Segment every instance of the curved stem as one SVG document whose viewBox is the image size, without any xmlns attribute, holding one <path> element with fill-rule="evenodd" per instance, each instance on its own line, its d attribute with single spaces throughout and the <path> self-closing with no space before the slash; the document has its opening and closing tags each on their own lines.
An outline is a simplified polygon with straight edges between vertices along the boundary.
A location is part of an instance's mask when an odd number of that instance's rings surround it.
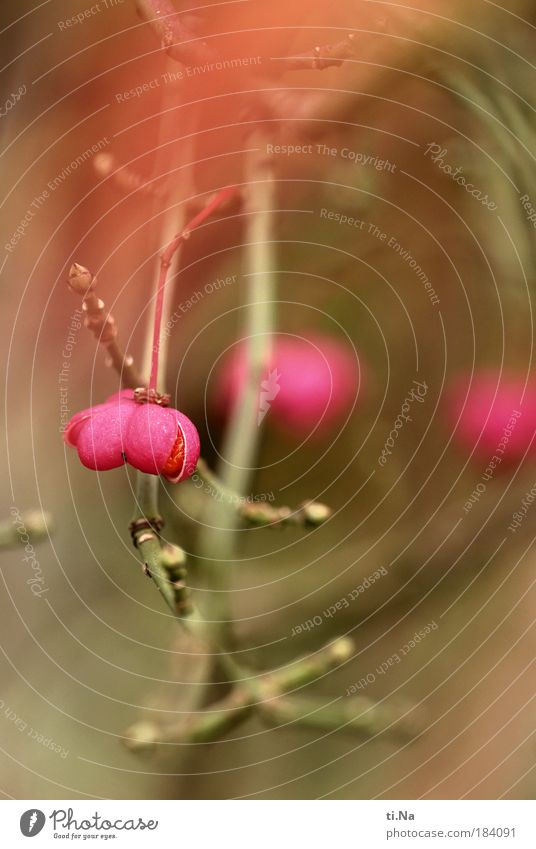
<svg viewBox="0 0 536 849">
<path fill-rule="evenodd" d="M 153 323 L 151 368 L 148 389 L 156 391 L 158 383 L 158 373 L 161 344 L 161 330 L 165 290 L 168 273 L 174 256 L 184 241 L 188 239 L 192 231 L 201 225 L 206 219 L 210 217 L 217 208 L 234 194 L 236 190 L 234 187 L 227 187 L 217 193 L 201 211 L 178 233 L 172 238 L 165 248 L 161 256 Z"/>
</svg>

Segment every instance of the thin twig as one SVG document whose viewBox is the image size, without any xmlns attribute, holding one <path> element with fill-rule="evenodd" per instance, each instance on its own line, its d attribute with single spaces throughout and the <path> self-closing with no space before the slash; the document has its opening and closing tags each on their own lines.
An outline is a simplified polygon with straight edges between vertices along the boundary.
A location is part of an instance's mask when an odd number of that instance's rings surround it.
<svg viewBox="0 0 536 849">
<path fill-rule="evenodd" d="M 130 526 L 134 544 L 140 553 L 146 574 L 154 581 L 172 613 L 181 619 L 193 612 L 188 591 L 182 579 L 170 574 L 170 569 L 163 560 L 162 550 L 159 533 L 163 525 L 163 520 L 159 514 L 158 499 L 159 480 L 155 476 L 138 473 L 136 489 L 136 510 Z M 168 272 L 172 261 L 180 245 L 189 238 L 190 234 L 214 213 L 217 208 L 236 191 L 229 187 L 221 191 L 184 227 L 171 240 L 162 252 L 158 279 L 152 336 L 151 372 L 149 382 L 149 391 L 158 389 L 158 378 L 159 364 L 165 372 L 165 355 L 168 351 L 161 348 L 160 340 L 162 317 Z"/>
<path fill-rule="evenodd" d="M 208 66 L 219 63 L 224 65 L 225 61 L 219 53 L 210 47 L 206 41 L 195 35 L 179 18 L 179 13 L 169 0 L 137 0 L 138 12 L 152 27 L 160 41 L 162 47 L 171 58 L 184 65 Z M 277 57 L 262 57 L 261 68 L 276 67 L 278 73 L 297 70 L 321 70 L 342 65 L 345 60 L 355 56 L 357 39 L 355 33 L 349 33 L 344 40 L 331 44 L 316 46 L 310 51 L 295 56 Z M 381 17 L 375 22 L 381 31 L 385 31 L 388 19 Z"/>
<path fill-rule="evenodd" d="M 257 424 L 257 408 L 260 380 L 270 353 L 270 342 L 273 322 L 274 296 L 273 226 L 275 205 L 273 177 L 270 160 L 263 156 L 261 140 L 253 138 L 247 165 L 248 184 L 245 193 L 246 228 L 245 263 L 249 298 L 246 307 L 246 335 L 248 339 L 247 366 L 248 373 L 244 391 L 239 403 L 235 406 L 227 426 L 222 451 L 223 460 L 218 473 L 224 490 L 243 495 L 248 486 L 260 434 Z M 213 627 L 219 629 L 218 642 L 224 647 L 228 647 L 232 640 L 228 607 L 227 575 L 221 564 L 233 561 L 235 555 L 237 516 L 228 503 L 212 499 L 207 504 L 201 536 L 198 544 L 199 562 L 197 567 L 209 589 L 210 619 L 219 623 Z"/>
<path fill-rule="evenodd" d="M 97 279 L 87 268 L 75 262 L 70 269 L 68 279 L 69 288 L 74 292 L 83 296 L 83 309 L 86 315 L 85 324 L 94 334 L 98 342 L 105 346 L 109 357 L 110 365 L 114 367 L 121 379 L 122 387 L 135 389 L 140 386 L 140 377 L 134 366 L 133 358 L 122 350 L 117 341 L 117 328 L 115 320 L 111 314 L 106 312 L 104 302 L 94 293 L 97 283 Z"/>
<path fill-rule="evenodd" d="M 156 299 L 155 310 L 151 370 L 149 382 L 149 391 L 157 389 L 158 372 L 160 348 L 160 341 L 164 295 L 168 273 L 173 257 L 181 244 L 189 238 L 192 231 L 198 227 L 207 219 L 227 200 L 236 193 L 236 189 L 232 187 L 226 187 L 217 193 L 209 202 L 169 243 L 161 254 L 159 279 Z"/>
<path fill-rule="evenodd" d="M 353 58 L 356 54 L 356 46 L 358 39 L 354 33 L 349 33 L 346 38 L 338 43 L 314 47 L 311 51 L 294 56 L 282 57 L 272 57 L 272 62 L 277 62 L 282 71 L 306 70 L 324 70 L 328 68 L 341 66 L 346 59 Z"/>
<path fill-rule="evenodd" d="M 261 716 L 270 725 L 285 725 L 292 724 L 321 731 L 343 731 L 370 737 L 386 732 L 394 736 L 405 738 L 414 738 L 422 728 L 422 718 L 416 712 L 413 706 L 387 701 L 379 704 L 363 697 L 345 699 L 344 697 L 332 703 L 327 704 L 319 700 L 302 697 L 284 695 L 263 703 L 260 709 Z"/>
<path fill-rule="evenodd" d="M 163 526 L 163 520 L 158 511 L 158 496 L 159 480 L 156 476 L 139 474 L 137 482 L 136 501 L 136 509 L 130 526 L 133 542 L 140 554 L 146 575 L 153 580 L 172 613 L 179 618 L 190 614 L 192 609 L 187 588 L 184 582 L 185 573 L 183 551 L 176 546 L 163 548 L 159 533 Z"/>
<path fill-rule="evenodd" d="M 147 722 L 137 723 L 125 732 L 125 744 L 133 751 L 150 751 L 159 743 L 207 743 L 220 739 L 251 715 L 266 709 L 266 701 L 276 699 L 294 689 L 308 685 L 349 660 L 354 652 L 353 642 L 347 638 L 340 638 L 324 647 L 314 654 L 297 660 L 280 669 L 257 676 L 244 670 L 242 679 L 236 683 L 230 694 L 198 714 L 166 727 Z"/>
<path fill-rule="evenodd" d="M 297 509 L 293 510 L 286 506 L 275 506 L 265 501 L 249 501 L 225 485 L 201 457 L 192 478 L 193 484 L 198 478 L 203 484 L 203 489 L 207 494 L 230 507 L 244 524 L 255 526 L 291 526 L 305 528 L 315 527 L 324 523 L 332 514 L 331 509 L 325 505 L 312 501 L 303 502 Z"/>
</svg>

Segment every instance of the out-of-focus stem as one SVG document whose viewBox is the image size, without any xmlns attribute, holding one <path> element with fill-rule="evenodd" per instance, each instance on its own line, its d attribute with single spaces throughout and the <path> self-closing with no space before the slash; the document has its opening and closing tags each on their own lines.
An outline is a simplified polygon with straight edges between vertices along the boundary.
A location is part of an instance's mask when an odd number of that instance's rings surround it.
<svg viewBox="0 0 536 849">
<path fill-rule="evenodd" d="M 240 403 L 235 405 L 227 429 L 222 451 L 223 459 L 218 474 L 223 490 L 243 496 L 250 480 L 260 434 L 257 419 L 259 391 L 262 374 L 270 353 L 275 296 L 273 248 L 274 184 L 270 160 L 263 153 L 262 138 L 253 138 L 251 147 L 256 149 L 249 156 L 247 163 L 247 185 L 245 190 L 246 234 L 245 255 L 246 277 L 248 281 L 248 301 L 246 305 L 247 377 Z M 205 523 L 199 544 L 200 569 L 210 590 L 209 615 L 221 644 L 229 645 L 229 617 L 226 588 L 227 577 L 221 567 L 222 563 L 233 559 L 235 548 L 235 529 L 240 519 L 229 502 L 210 499 L 203 518 Z"/>
<path fill-rule="evenodd" d="M 48 539 L 52 529 L 52 516 L 48 513 L 43 513 L 37 510 L 30 510 L 20 513 L 13 508 L 11 520 L 0 521 L 0 549 L 15 548 L 26 543 L 28 537 L 31 543 L 37 543 Z"/>
<path fill-rule="evenodd" d="M 278 670 L 257 676 L 252 673 L 240 678 L 229 695 L 197 714 L 165 727 L 148 722 L 137 723 L 125 732 L 125 744 L 134 751 L 152 750 L 158 743 L 207 743 L 220 739 L 236 727 L 250 715 L 268 710 L 268 700 L 274 700 L 291 690 L 313 682 L 349 659 L 354 651 L 352 640 L 341 638 L 319 650 L 316 654 L 296 661 Z"/>
<path fill-rule="evenodd" d="M 168 606 L 174 615 L 181 615 L 180 600 L 182 596 L 175 591 L 168 571 L 162 563 L 162 548 L 157 529 L 162 522 L 159 512 L 158 497 L 160 482 L 158 477 L 137 472 L 136 479 L 136 505 L 131 527 L 133 541 L 139 552 L 147 572 L 154 581 Z M 163 392 L 164 388 L 168 350 L 168 337 L 159 333 L 160 323 L 169 315 L 173 286 L 168 286 L 164 296 L 160 268 L 155 281 L 156 296 L 153 300 L 147 324 L 143 362 L 144 366 L 144 381 L 137 386 L 147 386 L 154 362 L 154 348 L 158 350 L 157 363 L 160 367 L 157 389 Z M 169 154 L 164 146 L 175 131 L 175 118 L 171 106 L 171 95 L 167 91 L 162 103 L 164 115 L 159 128 L 157 144 L 158 150 L 154 169 L 157 178 L 169 168 Z M 159 240 L 160 244 L 167 245 L 184 225 L 184 204 L 176 204 L 170 192 L 165 199 L 168 208 L 164 214 Z M 183 181 L 180 188 L 182 198 L 188 193 L 188 169 L 182 169 Z M 179 261 L 175 251 L 169 258 L 165 275 L 173 268 L 172 261 Z M 189 157 L 191 151 L 191 143 L 185 149 L 181 147 L 181 158 Z M 153 528 L 143 528 L 143 519 L 155 524 Z M 156 330 L 158 303 L 160 311 L 159 326 Z M 155 212 L 159 207 L 162 201 L 155 198 Z"/>
<path fill-rule="evenodd" d="M 177 615 L 175 595 L 168 571 L 163 567 L 161 557 L 162 549 L 158 531 L 161 520 L 158 507 L 158 495 L 159 479 L 155 476 L 138 473 L 136 489 L 136 508 L 131 525 L 133 541 L 140 554 L 147 574 L 152 578 L 168 606 L 173 613 Z"/>
<path fill-rule="evenodd" d="M 272 160 L 265 155 L 266 145 L 262 137 L 252 137 L 252 147 L 259 148 L 249 155 L 248 164 L 245 212 L 247 224 L 245 251 L 246 276 L 248 281 L 248 301 L 246 305 L 246 324 L 245 328 L 247 375 L 239 404 L 235 405 L 223 447 L 224 467 L 220 476 L 226 487 L 243 495 L 250 479 L 259 441 L 260 431 L 257 419 L 261 379 L 270 357 L 275 305 L 275 280 L 273 246 L 274 210 L 276 206 Z"/>
<path fill-rule="evenodd" d="M 289 696 L 282 696 L 263 703 L 260 713 L 269 724 L 278 725 L 296 724 L 302 727 L 323 731 L 342 731 L 370 737 L 383 733 L 405 738 L 414 738 L 421 730 L 419 720 L 411 706 L 394 704 L 389 702 L 379 704 L 364 698 L 340 699 L 335 703 L 326 705 L 317 700 L 303 697 Z"/>
</svg>

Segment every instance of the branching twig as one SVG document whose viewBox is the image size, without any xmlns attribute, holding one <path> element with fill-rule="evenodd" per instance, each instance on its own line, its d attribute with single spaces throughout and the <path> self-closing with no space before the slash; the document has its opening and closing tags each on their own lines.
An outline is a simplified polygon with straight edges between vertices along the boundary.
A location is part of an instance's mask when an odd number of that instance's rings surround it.
<svg viewBox="0 0 536 849">
<path fill-rule="evenodd" d="M 272 61 L 277 62 L 282 71 L 305 70 L 323 70 L 328 68 L 341 66 L 345 60 L 354 57 L 356 53 L 356 44 L 358 40 L 354 33 L 349 33 L 345 39 L 335 44 L 320 46 L 316 46 L 312 51 L 288 57 L 273 57 Z"/>
<path fill-rule="evenodd" d="M 363 697 L 340 699 L 334 703 L 326 704 L 318 699 L 296 695 L 294 691 L 313 683 L 351 658 L 355 646 L 349 638 L 339 638 L 313 655 L 300 659 L 278 670 L 255 676 L 251 673 L 236 683 L 230 694 L 207 709 L 166 726 L 146 721 L 136 723 L 125 732 L 125 745 L 134 752 L 153 752 L 158 745 L 179 745 L 214 742 L 221 739 L 254 714 L 269 725 L 293 725 L 324 732 L 347 732 L 370 738 L 383 733 L 410 740 L 422 733 L 423 717 L 411 704 L 392 702 L 376 703 Z"/>
<path fill-rule="evenodd" d="M 180 744 L 210 742 L 221 738 L 253 713 L 271 722 L 292 721 L 306 723 L 311 716 L 321 716 L 333 726 L 355 724 L 362 731 L 365 724 L 349 714 L 350 706 L 337 715 L 326 712 L 326 706 L 305 702 L 286 695 L 315 681 L 347 661 L 354 652 L 353 642 L 343 637 L 314 654 L 294 661 L 279 670 L 256 674 L 242 668 L 229 651 L 229 618 L 226 612 L 222 561 L 232 560 L 235 543 L 235 528 L 239 520 L 257 524 L 319 524 L 330 515 L 325 506 L 308 502 L 295 512 L 265 504 L 241 504 L 237 511 L 213 499 L 207 514 L 207 525 L 200 546 L 199 570 L 205 575 L 211 594 L 208 619 L 186 617 L 192 611 L 185 582 L 184 556 L 180 549 L 163 545 L 160 535 L 162 521 L 158 509 L 158 477 L 138 474 L 137 508 L 130 528 L 146 572 L 156 584 L 171 611 L 187 627 L 197 630 L 209 653 L 220 661 L 228 677 L 231 693 L 212 706 L 164 729 L 148 722 L 138 723 L 127 732 L 125 742 L 132 750 L 152 749 L 158 743 Z M 248 159 L 247 218 L 247 254 L 249 302 L 247 306 L 248 374 L 244 393 L 233 414 L 222 453 L 226 461 L 220 483 L 201 461 L 201 472 L 227 494 L 243 496 L 254 462 L 259 436 L 257 421 L 258 386 L 270 351 L 274 304 L 274 266 L 272 247 L 275 195 L 271 161 L 262 154 L 263 145 L 251 143 L 256 152 Z M 137 0 L 138 11 L 151 24 L 168 56 L 184 64 L 206 64 L 221 58 L 185 25 L 170 0 Z M 123 384 L 135 388 L 143 385 L 138 377 L 129 384 L 123 373 L 132 366 L 117 346 L 115 324 L 93 292 L 94 278 L 81 266 L 73 266 L 73 288 L 81 287 L 87 316 L 86 323 L 106 346 L 115 365 L 122 375 Z M 166 246 L 162 254 L 155 303 L 154 331 L 148 390 L 156 392 L 164 295 L 170 262 L 181 244 L 235 189 L 224 189 L 186 226 Z M 351 33 L 344 41 L 292 57 L 279 57 L 263 65 L 276 71 L 318 69 L 338 66 L 354 54 L 355 38 Z"/>
<path fill-rule="evenodd" d="M 138 473 L 136 492 L 136 510 L 130 526 L 134 544 L 140 553 L 146 574 L 152 578 L 173 614 L 180 618 L 190 614 L 192 610 L 188 591 L 184 583 L 185 574 L 177 575 L 177 567 L 185 565 L 170 559 L 169 548 L 167 554 L 162 549 L 159 532 L 163 526 L 163 518 L 159 515 L 158 500 L 159 479 L 154 476 Z M 189 238 L 191 232 L 198 227 L 229 197 L 235 192 L 235 188 L 226 188 L 218 193 L 166 246 L 161 256 L 152 340 L 151 372 L 149 382 L 149 391 L 157 389 L 160 347 L 160 332 L 164 302 L 164 295 L 168 272 L 174 255 L 182 243 Z"/>
<path fill-rule="evenodd" d="M 170 57 L 184 65 L 196 64 L 200 66 L 220 63 L 224 64 L 224 59 L 203 40 L 194 34 L 179 18 L 179 14 L 170 0 L 137 0 L 138 13 L 150 23 L 160 41 L 162 47 Z M 311 51 L 294 56 L 278 57 L 263 57 L 262 68 L 275 67 L 278 73 L 297 70 L 321 70 L 342 65 L 344 61 L 356 55 L 356 45 L 357 39 L 355 33 L 349 33 L 344 40 L 337 43 L 314 47 Z M 380 18 L 376 24 L 383 30 L 386 26 L 386 18 Z"/>
<path fill-rule="evenodd" d="M 316 681 L 331 670 L 345 663 L 353 655 L 354 645 L 349 638 L 341 638 L 319 650 L 316 654 L 302 658 L 280 669 L 256 676 L 252 673 L 244 673 L 244 677 L 236 683 L 230 694 L 206 710 L 170 726 L 163 727 L 147 722 L 137 723 L 125 732 L 125 743 L 132 751 L 151 751 L 158 743 L 207 743 L 220 739 L 255 712 L 265 710 L 267 701 L 276 699 L 288 692 Z"/>
</svg>

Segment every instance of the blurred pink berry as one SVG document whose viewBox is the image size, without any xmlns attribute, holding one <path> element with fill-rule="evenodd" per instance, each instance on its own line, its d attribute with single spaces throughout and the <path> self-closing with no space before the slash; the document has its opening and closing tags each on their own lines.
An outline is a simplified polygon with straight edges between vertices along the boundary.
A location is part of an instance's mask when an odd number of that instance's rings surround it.
<svg viewBox="0 0 536 849">
<path fill-rule="evenodd" d="M 77 449 L 81 462 L 88 468 L 100 471 L 116 468 L 126 463 L 143 472 L 162 476 L 174 483 L 184 480 L 193 474 L 199 457 L 200 445 L 197 430 L 191 421 L 179 411 L 153 403 L 137 403 L 132 390 L 124 390 L 109 397 L 104 403 L 77 413 L 68 423 L 64 433 L 65 443 Z"/>
<path fill-rule="evenodd" d="M 536 426 L 536 385 L 529 383 L 525 390 L 525 381 L 517 376 L 488 372 L 483 372 L 471 378 L 467 376 L 456 381 L 447 393 L 447 402 L 451 427 L 456 427 L 455 437 L 459 445 L 469 452 L 475 451 L 475 456 L 484 460 L 491 460 L 496 454 L 503 464 L 520 462 L 528 448 L 530 456 L 536 454 L 536 444 L 533 440 Z"/>
<path fill-rule="evenodd" d="M 306 338 L 298 338 L 280 334 L 272 339 L 272 352 L 259 387 L 258 424 L 266 417 L 282 428 L 302 438 L 309 436 L 326 436 L 349 415 L 362 388 L 363 377 L 358 358 L 350 346 L 330 337 L 317 335 Z M 214 401 L 217 411 L 223 415 L 228 414 L 234 405 L 240 403 L 247 376 L 247 344 L 239 343 L 224 357 L 217 374 Z"/>
</svg>

